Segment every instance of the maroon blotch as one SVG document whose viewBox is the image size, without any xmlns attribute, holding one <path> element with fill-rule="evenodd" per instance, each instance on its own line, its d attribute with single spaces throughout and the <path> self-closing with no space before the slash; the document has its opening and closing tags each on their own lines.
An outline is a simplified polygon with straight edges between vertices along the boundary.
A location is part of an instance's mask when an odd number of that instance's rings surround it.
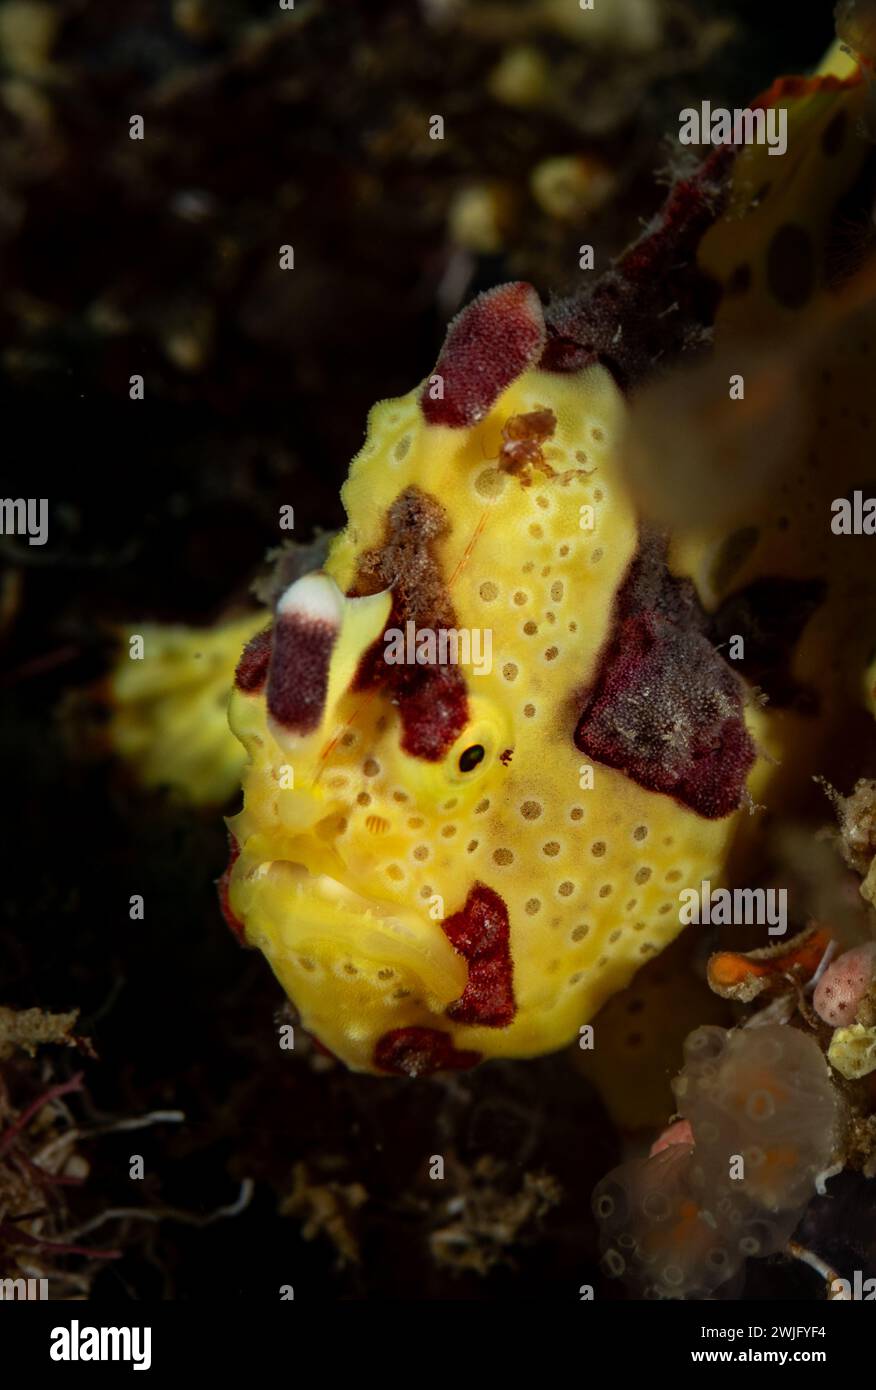
<svg viewBox="0 0 876 1390">
<path fill-rule="evenodd" d="M 608 368 L 622 388 L 633 386 L 652 370 L 656 362 L 702 348 L 703 330 L 712 323 L 722 289 L 697 266 L 696 251 L 704 233 L 723 209 L 735 152 L 728 146 L 713 151 L 691 178 L 678 181 L 643 236 L 588 290 L 552 301 L 545 312 L 548 336 L 539 367 L 549 371 L 576 372 L 597 361 Z"/>
<path fill-rule="evenodd" d="M 481 1060 L 481 1054 L 472 1050 L 456 1050 L 450 1034 L 440 1030 L 418 1026 L 410 1026 L 389 1031 L 378 1040 L 373 1055 L 375 1067 L 392 1074 L 416 1077 L 444 1070 L 461 1070 L 473 1067 Z"/>
<path fill-rule="evenodd" d="M 401 664 L 390 666 L 384 661 L 385 646 L 382 641 L 367 651 L 357 672 L 354 684 L 356 689 L 379 687 L 389 691 L 398 707 L 402 727 L 401 748 L 410 756 L 434 762 L 442 759 L 464 728 L 469 718 L 467 690 L 462 672 L 454 666 L 409 666 Z M 404 620 L 397 616 L 399 611 L 394 602 L 387 629 L 404 627 Z"/>
<path fill-rule="evenodd" d="M 478 883 L 469 891 L 464 908 L 443 921 L 442 927 L 452 946 L 469 963 L 468 980 L 462 996 L 448 1007 L 446 1014 L 456 1022 L 489 1027 L 505 1027 L 513 1020 L 516 1010 L 513 988 L 513 964 L 510 951 L 510 931 L 507 907 L 500 896 L 484 884 Z"/>
<path fill-rule="evenodd" d="M 591 759 L 622 771 L 647 790 L 668 794 L 706 819 L 720 819 L 738 808 L 756 752 L 744 721 L 742 683 L 704 634 L 705 619 L 689 582 L 673 579 L 665 566 L 665 542 L 653 536 L 646 536 L 617 599 L 614 630 L 573 735 L 576 746 Z"/>
<path fill-rule="evenodd" d="M 539 298 L 532 286 L 524 282 L 513 282 L 484 292 L 466 306 L 450 325 L 434 373 L 443 380 L 443 399 L 432 399 L 428 380 L 419 399 L 427 423 L 458 428 L 470 427 L 485 416 L 501 393 L 539 358 L 545 343 L 545 325 Z"/>
<path fill-rule="evenodd" d="M 338 633 L 338 627 L 325 620 L 280 613 L 275 620 L 267 688 L 267 703 L 272 718 L 287 731 L 299 735 L 311 734 L 319 725 L 326 701 L 331 655 Z"/>
<path fill-rule="evenodd" d="M 272 625 L 268 625 L 249 640 L 243 650 L 235 672 L 235 685 L 241 690 L 248 693 L 258 693 L 263 687 L 267 678 L 272 646 Z"/>
<path fill-rule="evenodd" d="M 389 507 L 383 544 L 361 556 L 353 595 L 372 594 L 391 587 L 393 604 L 386 628 L 404 631 L 409 620 L 418 628 L 451 629 L 458 626 L 437 550 L 437 542 L 449 533 L 449 518 L 437 499 L 415 487 L 407 487 Z M 439 761 L 453 745 L 469 718 L 467 688 L 459 666 L 388 664 L 385 659 L 386 648 L 383 634 L 364 654 L 354 681 L 354 689 L 380 688 L 388 693 L 397 707 L 402 727 L 401 747 L 408 755 L 430 761 Z"/>
</svg>

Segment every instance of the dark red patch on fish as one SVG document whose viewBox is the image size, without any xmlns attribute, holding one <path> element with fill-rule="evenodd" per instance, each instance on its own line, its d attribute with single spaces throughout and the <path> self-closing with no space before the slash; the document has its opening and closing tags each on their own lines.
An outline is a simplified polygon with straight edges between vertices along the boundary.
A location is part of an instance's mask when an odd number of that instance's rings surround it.
<svg viewBox="0 0 876 1390">
<path fill-rule="evenodd" d="M 738 808 L 756 752 L 744 721 L 742 684 L 702 631 L 706 622 L 688 581 L 675 580 L 665 567 L 665 545 L 654 536 L 646 537 L 617 600 L 615 629 L 573 735 L 577 747 L 593 760 L 620 770 L 646 789 L 670 795 L 706 819 L 720 819 Z"/>
<path fill-rule="evenodd" d="M 430 761 L 440 761 L 465 727 L 468 720 L 467 690 L 460 669 L 449 666 L 416 667 L 401 665 L 389 669 L 397 673 L 390 683 L 397 701 L 402 725 L 401 747 L 408 755 Z"/>
<path fill-rule="evenodd" d="M 448 1016 L 458 1023 L 491 1027 L 505 1027 L 513 1020 L 516 1010 L 513 988 L 513 964 L 510 951 L 510 931 L 507 907 L 501 897 L 486 885 L 478 883 L 470 890 L 464 908 L 443 921 L 442 928 L 455 949 L 469 964 L 468 979 L 463 995 L 447 1008 Z"/>
<path fill-rule="evenodd" d="M 332 623 L 291 614 L 279 614 L 275 620 L 267 689 L 268 708 L 273 719 L 287 731 L 300 735 L 312 733 L 319 725 L 326 701 L 331 653 L 340 629 Z"/>
<path fill-rule="evenodd" d="M 678 181 L 648 230 L 592 287 L 551 303 L 546 311 L 548 339 L 539 367 L 557 372 L 575 372 L 595 362 L 604 364 L 623 388 L 634 384 L 648 374 L 658 359 L 662 363 L 684 351 L 702 349 L 702 329 L 712 323 L 721 288 L 696 266 L 696 249 L 703 235 L 722 210 L 735 153 L 731 147 L 721 147 L 710 154 L 692 178 Z"/>
<path fill-rule="evenodd" d="M 251 638 L 244 647 L 235 672 L 235 683 L 238 688 L 248 693 L 257 693 L 263 688 L 267 677 L 272 645 L 272 626 L 269 625 Z"/>
<path fill-rule="evenodd" d="M 539 298 L 532 286 L 523 282 L 514 282 L 486 291 L 466 306 L 450 325 L 432 377 L 427 381 L 420 398 L 422 412 L 428 423 L 459 428 L 468 427 L 485 417 L 501 393 L 539 358 L 545 343 L 545 325 Z M 436 376 L 443 382 L 443 398 L 432 399 L 430 393 Z"/>
<path fill-rule="evenodd" d="M 481 1054 L 472 1050 L 458 1050 L 454 1047 L 451 1035 L 443 1031 L 426 1027 L 411 1026 L 392 1030 L 383 1035 L 376 1044 L 373 1056 L 375 1066 L 384 1071 L 398 1075 L 417 1077 L 443 1070 L 463 1070 L 476 1066 L 481 1059 Z"/>
<path fill-rule="evenodd" d="M 231 874 L 235 863 L 240 854 L 239 846 L 234 836 L 229 833 L 229 861 L 217 883 L 217 887 L 221 912 L 228 926 L 241 945 L 246 945 L 244 924 L 236 916 L 232 910 L 230 904 L 229 894 Z"/>
<path fill-rule="evenodd" d="M 384 544 L 362 556 L 352 594 L 372 594 L 391 587 L 392 606 L 387 628 L 405 632 L 409 620 L 420 630 L 456 629 L 457 623 L 435 544 L 449 532 L 449 521 L 439 501 L 412 486 L 401 493 L 388 510 Z M 440 762 L 465 727 L 469 716 L 466 682 L 459 666 L 387 664 L 385 642 L 382 635 L 363 656 L 354 683 L 354 689 L 383 688 L 397 705 L 402 726 L 401 746 L 408 755 Z"/>
</svg>

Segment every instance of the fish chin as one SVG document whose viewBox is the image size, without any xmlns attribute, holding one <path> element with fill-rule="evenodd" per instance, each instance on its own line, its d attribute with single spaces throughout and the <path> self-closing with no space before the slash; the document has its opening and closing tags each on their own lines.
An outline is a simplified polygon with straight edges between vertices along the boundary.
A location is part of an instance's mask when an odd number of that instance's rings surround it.
<svg viewBox="0 0 876 1390">
<path fill-rule="evenodd" d="M 335 878 L 282 859 L 260 865 L 240 894 L 251 899 L 246 914 L 249 943 L 261 949 L 302 1016 L 302 1022 L 331 1048 L 332 1038 L 340 1026 L 346 1041 L 352 1033 L 380 1037 L 389 1016 L 411 1009 L 421 1020 L 425 1012 L 440 1016 L 466 989 L 467 965 L 432 918 L 400 903 L 365 897 Z M 349 1006 L 324 1018 L 327 977 L 345 983 Z"/>
</svg>

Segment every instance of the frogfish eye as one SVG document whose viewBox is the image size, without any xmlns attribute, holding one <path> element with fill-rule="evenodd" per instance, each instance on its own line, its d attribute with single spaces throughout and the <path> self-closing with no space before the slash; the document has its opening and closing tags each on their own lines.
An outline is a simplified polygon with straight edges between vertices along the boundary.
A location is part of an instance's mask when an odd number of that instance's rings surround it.
<svg viewBox="0 0 876 1390">
<path fill-rule="evenodd" d="M 465 749 L 460 755 L 458 765 L 461 772 L 465 773 L 474 769 L 483 759 L 485 755 L 485 751 L 483 745 L 479 744 L 474 744 Z"/>
</svg>

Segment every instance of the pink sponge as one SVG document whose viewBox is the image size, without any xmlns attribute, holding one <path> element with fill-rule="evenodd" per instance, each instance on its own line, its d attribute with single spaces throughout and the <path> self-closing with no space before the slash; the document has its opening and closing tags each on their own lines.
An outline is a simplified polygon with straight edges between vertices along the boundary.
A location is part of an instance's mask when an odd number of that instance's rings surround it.
<svg viewBox="0 0 876 1390">
<path fill-rule="evenodd" d="M 846 952 L 829 966 L 816 987 L 813 998 L 814 1007 L 821 1018 L 834 1027 L 847 1027 L 854 1023 L 860 1006 L 876 973 L 876 942 L 871 942 Z"/>
</svg>

